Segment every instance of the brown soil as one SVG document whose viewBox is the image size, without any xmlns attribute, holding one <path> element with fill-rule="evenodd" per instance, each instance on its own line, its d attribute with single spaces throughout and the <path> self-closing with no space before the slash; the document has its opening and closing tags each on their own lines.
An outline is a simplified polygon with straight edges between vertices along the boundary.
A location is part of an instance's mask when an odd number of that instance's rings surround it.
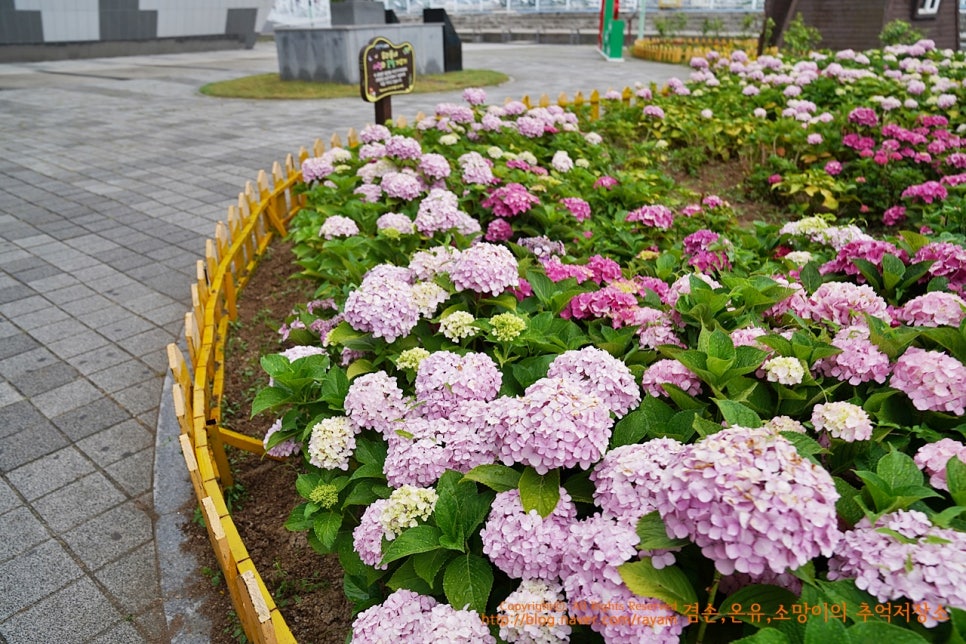
<svg viewBox="0 0 966 644">
<path fill-rule="evenodd" d="M 235 524 L 252 559 L 297 641 L 303 644 L 342 644 L 351 626 L 351 608 L 343 595 L 341 570 L 337 558 L 320 556 L 308 545 L 304 533 L 294 533 L 284 529 L 284 523 L 293 507 L 302 502 L 295 489 L 296 464 L 265 459 L 238 450 L 229 452 L 236 486 L 226 491 Z M 289 278 L 296 269 L 290 243 L 276 242 L 271 247 L 242 293 L 238 303 L 239 315 L 231 330 L 226 352 L 223 423 L 236 431 L 261 438 L 269 427 L 264 418 L 249 419 L 251 401 L 257 389 L 268 381 L 259 364 L 260 354 L 283 350 L 276 328 L 295 305 L 311 300 L 312 288 L 307 282 Z M 185 546 L 201 565 L 197 593 L 207 596 L 203 609 L 213 625 L 212 644 L 230 644 L 244 639 L 203 525 L 196 521 L 190 527 Z"/>
</svg>

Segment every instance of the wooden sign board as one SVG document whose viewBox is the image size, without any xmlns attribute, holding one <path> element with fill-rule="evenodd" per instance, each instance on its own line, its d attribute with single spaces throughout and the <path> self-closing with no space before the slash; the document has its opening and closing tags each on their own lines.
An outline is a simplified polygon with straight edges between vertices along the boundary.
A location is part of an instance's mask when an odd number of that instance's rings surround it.
<svg viewBox="0 0 966 644">
<path fill-rule="evenodd" d="M 391 95 L 411 93 L 414 87 L 415 71 L 414 49 L 408 41 L 397 46 L 383 36 L 374 37 L 360 52 L 360 88 L 363 101 L 374 103 Z"/>
</svg>

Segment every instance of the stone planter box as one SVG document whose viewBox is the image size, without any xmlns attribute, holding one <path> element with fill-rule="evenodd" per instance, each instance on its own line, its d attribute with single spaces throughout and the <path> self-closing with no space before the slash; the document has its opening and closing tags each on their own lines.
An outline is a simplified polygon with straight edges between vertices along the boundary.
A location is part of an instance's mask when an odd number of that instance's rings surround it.
<svg viewBox="0 0 966 644">
<path fill-rule="evenodd" d="M 332 26 L 351 25 L 360 25 L 385 24 L 385 7 L 382 2 L 377 2 L 373 0 L 347 0 L 343 1 L 334 1 L 330 3 L 331 22 Z"/>
<path fill-rule="evenodd" d="M 444 73 L 443 24 L 411 24 L 336 26 L 329 28 L 276 28 L 275 39 L 278 55 L 280 77 L 284 80 L 296 80 L 356 84 L 360 83 L 359 56 L 361 51 L 375 36 L 382 36 L 397 44 L 408 42 L 412 44 L 415 52 L 416 76 L 417 85 L 419 75 Z M 333 10 L 340 3 L 332 3 Z"/>
</svg>

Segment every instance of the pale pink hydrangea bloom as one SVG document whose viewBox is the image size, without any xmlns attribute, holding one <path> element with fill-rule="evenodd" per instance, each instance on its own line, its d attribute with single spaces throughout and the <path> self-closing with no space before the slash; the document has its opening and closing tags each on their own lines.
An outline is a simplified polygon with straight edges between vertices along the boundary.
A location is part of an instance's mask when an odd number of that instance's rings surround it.
<svg viewBox="0 0 966 644">
<path fill-rule="evenodd" d="M 666 471 L 686 449 L 685 445 L 672 439 L 660 438 L 641 444 L 624 445 L 607 452 L 592 472 L 590 478 L 595 485 L 594 500 L 607 516 L 612 516 L 635 527 L 641 517 L 658 508 L 654 490 L 660 485 Z"/>
<path fill-rule="evenodd" d="M 320 227 L 319 236 L 327 240 L 331 240 L 338 237 L 348 237 L 356 235 L 360 232 L 357 224 L 353 219 L 339 215 L 332 215 L 326 219 Z"/>
<path fill-rule="evenodd" d="M 359 286 L 349 294 L 345 302 L 343 314 L 347 322 L 356 330 L 372 333 L 373 337 L 382 338 L 391 343 L 398 338 L 409 334 L 419 321 L 419 309 L 414 298 L 411 284 L 397 277 L 370 271 Z"/>
<path fill-rule="evenodd" d="M 448 246 L 437 246 L 424 251 L 417 251 L 410 259 L 409 268 L 416 279 L 427 281 L 434 279 L 437 275 L 446 274 L 460 254 L 458 249 Z"/>
<path fill-rule="evenodd" d="M 577 350 L 568 351 L 556 357 L 550 365 L 546 374 L 548 378 L 560 377 L 570 379 L 582 384 L 585 388 L 596 393 L 602 401 L 618 418 L 623 416 L 638 405 L 641 399 L 641 393 L 631 372 L 625 364 L 605 351 L 592 346 Z"/>
<path fill-rule="evenodd" d="M 930 476 L 930 483 L 934 488 L 949 491 L 946 473 L 946 468 L 949 460 L 955 457 L 966 464 L 966 444 L 949 438 L 945 438 L 933 443 L 929 443 L 919 448 L 914 458 L 916 465 Z"/>
<path fill-rule="evenodd" d="M 714 561 L 718 571 L 726 575 L 735 571 L 758 575 L 769 569 L 776 573 L 798 568 L 819 555 L 831 556 L 840 539 L 835 504 L 839 497 L 831 475 L 825 470 L 799 455 L 793 444 L 783 437 L 766 428 L 752 429 L 734 426 L 708 436 L 689 446 L 676 465 L 670 468 L 658 492 L 659 508 L 669 535 L 689 538 L 701 548 L 704 555 Z"/>
<path fill-rule="evenodd" d="M 891 364 L 888 357 L 868 339 L 870 334 L 868 328 L 863 326 L 849 326 L 837 332 L 831 344 L 842 352 L 820 360 L 814 365 L 820 374 L 856 385 L 873 380 L 881 384 L 885 382 L 891 370 Z"/>
<path fill-rule="evenodd" d="M 353 378 L 345 397 L 344 406 L 347 415 L 360 427 L 376 430 L 389 437 L 398 422 L 406 416 L 410 403 L 404 396 L 395 379 L 382 370 Z"/>
<path fill-rule="evenodd" d="M 942 411 L 962 415 L 966 412 L 966 366 L 953 357 L 938 351 L 928 351 L 915 347 L 909 347 L 896 362 L 890 382 L 890 386 L 903 392 L 910 398 L 916 409 L 923 411 Z"/>
<path fill-rule="evenodd" d="M 538 579 L 523 579 L 518 587 L 498 605 L 498 613 L 505 618 L 500 624 L 500 637 L 512 644 L 549 644 L 569 641 L 572 629 L 568 623 L 567 614 L 568 603 L 565 599 L 562 586 L 557 582 Z"/>
<path fill-rule="evenodd" d="M 816 322 L 825 323 L 829 322 L 843 326 L 855 324 L 861 325 L 865 323 L 864 313 L 891 322 L 886 301 L 867 285 L 859 285 L 843 282 L 830 282 L 821 285 L 808 300 L 807 316 Z"/>
<path fill-rule="evenodd" d="M 959 327 L 966 315 L 966 302 L 960 296 L 953 293 L 934 291 L 917 297 L 909 301 L 899 309 L 897 316 L 900 320 L 914 326 L 925 326 L 929 327 L 946 326 Z"/>
<path fill-rule="evenodd" d="M 301 449 L 302 445 L 298 442 L 291 439 L 287 439 L 280 442 L 270 449 L 268 447 L 271 437 L 277 432 L 281 430 L 282 424 L 282 419 L 277 419 L 270 427 L 263 438 L 263 446 L 266 450 L 266 455 L 277 458 L 284 458 L 298 453 Z"/>
<path fill-rule="evenodd" d="M 382 215 L 377 219 L 376 225 L 378 230 L 383 231 L 393 230 L 401 234 L 412 234 L 416 231 L 414 223 L 407 215 L 400 213 L 394 213 L 390 212 Z"/>
<path fill-rule="evenodd" d="M 653 396 L 659 396 L 667 397 L 668 395 L 662 385 L 667 384 L 675 385 L 690 395 L 698 395 L 702 389 L 702 384 L 700 378 L 677 360 L 669 359 L 663 359 L 655 362 L 643 373 L 641 385 L 644 391 Z"/>
<path fill-rule="evenodd" d="M 495 566 L 512 578 L 523 579 L 538 579 L 552 581 L 559 577 L 566 539 L 569 533 L 569 527 L 576 517 L 576 507 L 565 489 L 561 488 L 557 505 L 548 516 L 542 517 L 535 509 L 525 513 L 521 502 L 519 491 L 515 489 L 497 494 L 481 533 L 483 551 Z"/>
<path fill-rule="evenodd" d="M 463 251 L 454 261 L 449 270 L 449 274 L 456 289 L 461 291 L 468 290 L 482 294 L 486 293 L 495 296 L 518 284 L 519 272 L 517 261 L 510 250 L 504 246 L 481 242 Z"/>
<path fill-rule="evenodd" d="M 670 228 L 674 222 L 674 213 L 666 206 L 658 204 L 643 206 L 628 213 L 625 220 L 629 222 L 638 222 L 650 227 L 666 230 Z"/>
<path fill-rule="evenodd" d="M 870 593 L 883 603 L 907 598 L 915 602 L 926 602 L 932 607 L 966 605 L 966 533 L 949 528 L 940 528 L 933 526 L 926 514 L 917 510 L 899 510 L 881 517 L 873 524 L 865 517 L 853 529 L 845 533 L 836 553 L 829 561 L 829 580 L 854 579 L 857 587 Z M 928 628 L 938 624 L 935 613 L 929 613 L 922 624 Z"/>
<path fill-rule="evenodd" d="M 416 398 L 421 414 L 429 419 L 446 418 L 464 401 L 477 400 L 490 401 L 496 397 L 502 382 L 502 375 L 495 363 L 487 354 L 473 352 L 461 355 L 448 351 L 435 351 L 419 363 L 415 383 Z"/>
</svg>

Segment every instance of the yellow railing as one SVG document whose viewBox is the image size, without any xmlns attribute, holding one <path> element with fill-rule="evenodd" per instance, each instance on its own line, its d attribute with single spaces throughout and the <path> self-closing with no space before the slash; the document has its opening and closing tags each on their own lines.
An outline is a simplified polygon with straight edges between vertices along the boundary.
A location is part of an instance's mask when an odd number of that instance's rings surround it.
<svg viewBox="0 0 966 644">
<path fill-rule="evenodd" d="M 210 540 L 238 616 L 247 637 L 255 643 L 296 642 L 249 555 L 228 510 L 222 490 L 234 484 L 225 449 L 227 445 L 264 456 L 262 441 L 221 426 L 221 407 L 225 373 L 224 354 L 230 322 L 237 317 L 236 297 L 250 278 L 261 256 L 276 235 L 285 236 L 288 223 L 304 204 L 304 197 L 294 189 L 302 180 L 300 165 L 311 154 L 304 147 L 295 158 L 290 154 L 283 165 L 275 163 L 270 179 L 265 171 L 239 195 L 237 205 L 229 207 L 226 220 L 216 223 L 214 237 L 205 242 L 205 259 L 196 263 L 196 281 L 190 285 L 192 308 L 185 316 L 187 359 L 176 344 L 167 345 L 169 367 L 173 375 L 172 395 L 180 432 L 180 444 L 194 491 L 202 512 Z M 596 90 L 586 97 L 578 91 L 573 100 L 560 93 L 555 104 L 565 107 L 589 106 L 590 119 L 597 119 L 607 104 Z M 528 108 L 552 105 L 546 93 L 535 102 L 525 95 L 521 100 Z M 627 86 L 620 93 L 622 103 L 629 106 L 635 93 Z M 311 153 L 317 157 L 325 151 L 325 145 L 317 139 Z M 356 131 L 348 130 L 347 146 L 358 146 Z M 330 147 L 343 147 L 338 135 L 330 138 Z M 405 117 L 395 120 L 397 126 L 406 126 Z"/>
</svg>

